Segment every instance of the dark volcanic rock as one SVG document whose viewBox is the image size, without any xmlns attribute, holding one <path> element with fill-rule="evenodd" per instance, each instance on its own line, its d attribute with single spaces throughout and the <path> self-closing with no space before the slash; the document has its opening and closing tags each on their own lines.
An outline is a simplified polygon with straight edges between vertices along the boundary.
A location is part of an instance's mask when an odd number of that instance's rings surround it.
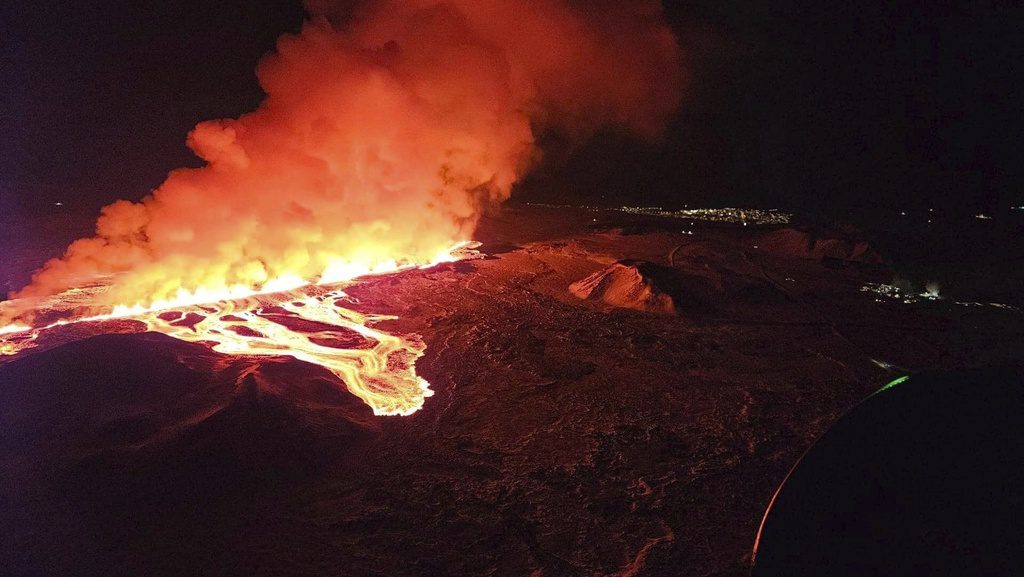
<svg viewBox="0 0 1024 577">
<path fill-rule="evenodd" d="M 790 228 L 785 228 L 764 235 L 759 242 L 760 247 L 767 251 L 790 257 L 820 260 L 829 259 L 879 265 L 885 261 L 882 257 L 866 240 L 836 233 L 807 232 Z"/>
<path fill-rule="evenodd" d="M 919 306 L 877 301 L 858 289 L 865 283 L 859 266 L 835 269 L 753 248 L 760 233 L 737 227 L 697 227 L 682 235 L 674 219 L 647 229 L 620 213 L 514 208 L 485 221 L 480 240 L 497 249 L 488 259 L 373 279 L 347 289 L 363 311 L 400 316 L 380 328 L 421 334 L 428 348 L 416 368 L 437 393 L 410 417 L 377 418 L 327 371 L 291 358 L 231 357 L 155 334 L 107 335 L 42 350 L 0 366 L 0 563 L 6 576 L 150 575 L 419 577 L 492 575 L 677 577 L 744 575 L 761 514 L 788 469 L 834 419 L 872 391 L 905 371 L 1018 361 L 1024 346 L 1024 325 L 1014 310 L 961 306 L 942 301 Z M 572 295 L 566 287 L 619 261 L 648 263 L 636 269 L 683 314 L 651 314 L 588 303 Z M 601 232 L 634 225 L 633 236 Z"/>
<path fill-rule="evenodd" d="M 100 336 L 58 347 L 0 367 L 0 464 L 5 474 L 0 507 L 6 523 L 3 564 L 8 575 L 177 574 L 180 568 L 203 566 L 196 556 L 215 557 L 238 548 L 237 539 L 259 494 L 269 494 L 317 473 L 333 446 L 355 442 L 374 426 L 371 411 L 322 370 L 293 360 L 267 358 L 259 362 L 230 359 L 205 347 L 154 334 Z"/>
</svg>

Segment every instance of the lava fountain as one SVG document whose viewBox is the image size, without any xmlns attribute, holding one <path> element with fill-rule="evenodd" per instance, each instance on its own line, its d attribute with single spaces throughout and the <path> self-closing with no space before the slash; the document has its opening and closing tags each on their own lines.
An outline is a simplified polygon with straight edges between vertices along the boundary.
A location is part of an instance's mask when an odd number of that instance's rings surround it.
<svg viewBox="0 0 1024 577">
<path fill-rule="evenodd" d="M 382 317 L 346 310 L 342 289 L 314 290 L 361 276 L 454 259 L 452 249 L 471 239 L 483 209 L 509 198 L 513 184 L 541 158 L 536 136 L 543 132 L 572 147 L 603 128 L 656 138 L 679 103 L 682 87 L 680 46 L 662 18 L 659 1 L 573 3 L 559 0 L 309 0 L 310 20 L 297 35 L 285 35 L 256 68 L 266 98 L 258 109 L 239 118 L 200 122 L 186 141 L 206 166 L 173 170 L 164 183 L 139 202 L 118 201 L 103 208 L 93 237 L 73 242 L 61 258 L 50 260 L 12 300 L 0 304 L 0 351 L 14 357 L 26 353 L 57 325 L 130 317 L 151 330 L 234 354 L 287 355 L 327 367 L 379 414 L 407 414 L 419 408 L 429 390 L 412 368 L 424 345 L 417 337 L 389 335 L 372 327 Z M 364 339 L 358 347 L 337 345 L 354 332 Z M 55 307 L 67 314 L 51 319 Z"/>
</svg>

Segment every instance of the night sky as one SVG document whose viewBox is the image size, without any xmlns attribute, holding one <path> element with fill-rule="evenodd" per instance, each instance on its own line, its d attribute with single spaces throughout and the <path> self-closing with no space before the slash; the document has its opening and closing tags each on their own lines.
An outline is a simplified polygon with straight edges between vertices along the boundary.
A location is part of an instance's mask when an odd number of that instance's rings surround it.
<svg viewBox="0 0 1024 577">
<path fill-rule="evenodd" d="M 1007 2 L 908 2 L 788 3 L 698 0 L 669 2 L 665 8 L 687 54 L 688 94 L 662 144 L 643 144 L 617 134 L 603 134 L 571 154 L 553 147 L 550 163 L 520 186 L 517 197 L 551 202 L 677 206 L 749 204 L 831 212 L 933 207 L 954 212 L 1003 209 L 1011 204 L 1024 204 L 1024 122 L 1021 112 L 1024 101 L 1024 43 L 1020 30 L 1024 9 Z M 304 15 L 299 0 L 156 1 L 152 0 L 42 0 L 6 3 L 0 10 L 0 35 L 3 45 L 0 103 L 0 208 L 41 211 L 58 202 L 90 212 L 117 198 L 139 199 L 160 183 L 169 169 L 199 163 L 184 145 L 185 134 L 200 120 L 239 115 L 254 108 L 262 98 L 252 70 L 280 33 L 298 30 Z"/>
</svg>

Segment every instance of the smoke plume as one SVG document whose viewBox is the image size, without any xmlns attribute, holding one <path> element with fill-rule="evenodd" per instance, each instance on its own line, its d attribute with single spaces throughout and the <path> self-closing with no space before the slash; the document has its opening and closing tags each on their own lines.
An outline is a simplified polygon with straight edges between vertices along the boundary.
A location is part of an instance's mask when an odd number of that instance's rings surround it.
<svg viewBox="0 0 1024 577">
<path fill-rule="evenodd" d="M 259 61 L 256 74 L 267 97 L 257 110 L 239 118 L 202 122 L 189 134 L 187 143 L 207 165 L 173 170 L 161 186 L 140 202 L 118 201 L 102 209 L 94 237 L 74 241 L 62 258 L 49 261 L 16 297 L 48 296 L 103 276 L 115 275 L 107 304 L 144 304 L 174 298 L 183 291 L 241 286 L 259 288 L 279 278 L 325 279 L 351 268 L 387 262 L 427 262 L 456 241 L 470 239 L 483 207 L 507 199 L 513 184 L 540 159 L 534 136 L 550 129 L 578 142 L 604 126 L 627 130 L 643 136 L 657 136 L 680 99 L 680 51 L 656 1 L 484 0 L 385 0 L 359 3 L 311 0 L 307 4 L 311 17 L 299 34 L 282 36 L 275 51 Z M 31 312 L 7 311 L 8 320 L 29 317 Z"/>
</svg>

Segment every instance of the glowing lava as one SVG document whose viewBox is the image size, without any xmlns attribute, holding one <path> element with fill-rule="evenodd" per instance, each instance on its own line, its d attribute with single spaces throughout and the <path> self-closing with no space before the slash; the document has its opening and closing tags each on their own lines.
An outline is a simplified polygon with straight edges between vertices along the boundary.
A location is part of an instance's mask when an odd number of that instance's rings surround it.
<svg viewBox="0 0 1024 577">
<path fill-rule="evenodd" d="M 425 349 L 423 341 L 415 335 L 393 335 L 371 327 L 374 322 L 398 318 L 394 316 L 364 314 L 342 307 L 348 296 L 340 289 L 307 296 L 299 291 L 288 293 L 288 299 L 265 304 L 258 298 L 218 303 L 216 307 L 202 306 L 173 311 L 151 312 L 137 318 L 146 323 L 148 330 L 162 333 L 185 341 L 211 344 L 214 351 L 228 354 L 269 356 L 284 355 L 325 367 L 340 378 L 351 392 L 371 407 L 376 415 L 409 415 L 422 407 L 425 397 L 433 394 L 425 380 L 417 376 L 414 365 Z"/>
<path fill-rule="evenodd" d="M 111 313 L 63 319 L 35 329 L 21 324 L 0 327 L 0 355 L 15 356 L 35 347 L 40 336 L 59 327 L 93 321 L 128 319 L 144 322 L 145 330 L 157 332 L 185 341 L 204 344 L 221 353 L 237 355 L 270 356 L 288 356 L 324 367 L 342 380 L 349 391 L 370 406 L 376 415 L 410 415 L 421 408 L 426 397 L 433 395 L 428 382 L 416 374 L 415 362 L 425 351 L 425 343 L 416 335 L 388 333 L 372 326 L 380 321 L 398 319 L 394 316 L 356 312 L 343 306 L 355 302 L 339 286 L 334 275 L 331 287 L 309 283 L 297 287 L 289 278 L 262 288 L 289 289 L 272 293 L 246 292 L 239 288 L 217 295 L 205 292 L 179 295 L 179 301 L 153 303 L 148 306 L 116 306 Z M 427 268 L 438 264 L 476 256 L 471 243 L 459 243 L 430 263 L 418 267 L 402 266 L 390 262 L 367 268 L 350 267 L 349 278 L 395 272 L 411 268 Z M 223 296 L 213 302 L 195 304 L 197 299 Z M 80 290 L 67 298 L 82 298 Z M 96 292 L 102 293 L 105 287 L 97 287 Z"/>
</svg>

